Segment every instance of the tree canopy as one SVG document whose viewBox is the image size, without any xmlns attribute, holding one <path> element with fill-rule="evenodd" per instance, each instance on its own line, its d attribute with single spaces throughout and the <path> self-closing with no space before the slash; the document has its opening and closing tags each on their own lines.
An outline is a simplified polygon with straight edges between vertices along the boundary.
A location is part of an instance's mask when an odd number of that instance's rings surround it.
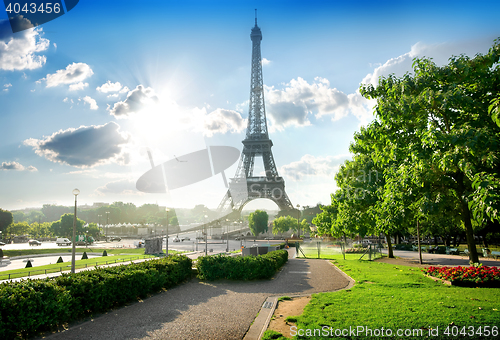
<svg viewBox="0 0 500 340">
<path fill-rule="evenodd" d="M 474 234 L 486 225 L 500 220 L 500 107 L 500 46 L 498 39 L 486 55 L 477 54 L 473 59 L 464 55 L 450 58 L 448 65 L 438 66 L 429 58 L 414 59 L 413 72 L 400 77 L 393 75 L 380 78 L 377 85 L 362 85 L 360 91 L 363 96 L 377 101 L 374 113 L 377 119 L 355 134 L 350 150 L 353 154 L 353 160 L 344 162 L 335 178 L 340 191 L 332 194 L 332 205 L 316 218 L 319 230 L 335 235 L 346 232 L 363 234 L 383 233 L 390 237 L 402 233 L 412 232 L 418 222 L 429 234 L 450 225 L 459 225 L 465 231 L 471 262 L 478 263 Z"/>
<path fill-rule="evenodd" d="M 0 231 L 4 231 L 13 221 L 13 216 L 11 212 L 7 210 L 4 210 L 0 208 Z"/>
<path fill-rule="evenodd" d="M 248 220 L 249 220 L 249 226 L 250 230 L 254 236 L 256 236 L 261 233 L 266 232 L 267 232 L 268 228 L 268 215 L 266 211 L 258 210 L 254 211 L 256 212 L 250 213 Z"/>
</svg>

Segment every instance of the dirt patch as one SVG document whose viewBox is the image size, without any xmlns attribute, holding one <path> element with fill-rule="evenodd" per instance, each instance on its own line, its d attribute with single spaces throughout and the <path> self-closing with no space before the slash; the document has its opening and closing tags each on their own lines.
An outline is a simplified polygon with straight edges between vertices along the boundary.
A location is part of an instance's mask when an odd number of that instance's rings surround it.
<svg viewBox="0 0 500 340">
<path fill-rule="evenodd" d="M 298 316 L 302 314 L 304 308 L 309 302 L 311 298 L 309 295 L 305 297 L 301 297 L 293 298 L 290 300 L 285 300 L 279 301 L 276 309 L 268 327 L 269 330 L 273 330 L 279 332 L 284 336 L 291 339 L 290 331 L 290 327 L 295 324 L 291 322 L 286 323 L 285 319 L 290 316 Z"/>
</svg>

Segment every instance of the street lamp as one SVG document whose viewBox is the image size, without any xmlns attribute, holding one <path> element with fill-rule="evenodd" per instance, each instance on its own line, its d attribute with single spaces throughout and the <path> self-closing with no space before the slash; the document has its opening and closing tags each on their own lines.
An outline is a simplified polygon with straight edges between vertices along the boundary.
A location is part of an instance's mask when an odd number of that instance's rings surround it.
<svg viewBox="0 0 500 340">
<path fill-rule="evenodd" d="M 81 192 L 77 189 L 74 189 L 72 192 L 75 197 L 74 215 L 73 224 L 73 229 L 72 256 L 71 273 L 75 273 L 75 255 L 76 251 L 75 247 L 76 239 L 76 231 L 77 201 L 77 195 Z"/>
<path fill-rule="evenodd" d="M 298 228 L 298 232 L 297 237 L 300 238 L 300 226 L 299 222 L 300 216 L 300 206 L 301 205 L 297 204 L 298 215 L 297 220 Z"/>
<path fill-rule="evenodd" d="M 207 247 L 207 222 L 206 222 L 208 217 L 207 215 L 203 216 L 205 217 L 205 256 L 209 255 L 208 254 Z"/>
<path fill-rule="evenodd" d="M 229 251 L 229 219 L 226 219 L 227 230 L 226 237 L 227 240 L 226 245 L 227 243 L 226 250 L 227 254 Z"/>
<path fill-rule="evenodd" d="M 170 255 L 169 254 L 168 244 L 169 240 L 168 241 L 169 233 L 169 224 L 168 213 L 170 209 L 168 208 L 166 208 L 167 217 L 166 226 L 166 256 Z"/>
<path fill-rule="evenodd" d="M 110 212 L 106 212 L 107 217 L 106 230 L 105 235 L 106 239 L 106 243 L 108 240 L 108 236 L 107 234 L 109 226 L 109 216 Z"/>
</svg>

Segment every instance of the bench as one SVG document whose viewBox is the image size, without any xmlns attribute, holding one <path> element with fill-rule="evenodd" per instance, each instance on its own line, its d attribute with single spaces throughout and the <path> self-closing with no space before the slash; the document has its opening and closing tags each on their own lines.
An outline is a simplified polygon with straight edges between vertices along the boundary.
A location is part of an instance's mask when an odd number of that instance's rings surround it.
<svg viewBox="0 0 500 340">
<path fill-rule="evenodd" d="M 487 248 L 483 248 L 482 250 L 483 254 L 483 257 L 487 258 L 492 257 L 496 259 L 499 257 L 500 257 L 500 251 L 491 251 Z"/>
<path fill-rule="evenodd" d="M 468 249 L 464 249 L 464 251 L 460 253 L 466 256 L 470 255 L 469 254 L 469 253 Z"/>
<path fill-rule="evenodd" d="M 454 255 L 459 255 L 459 253 L 458 248 L 447 248 L 446 250 L 446 254 L 451 255 L 449 254 Z"/>
</svg>

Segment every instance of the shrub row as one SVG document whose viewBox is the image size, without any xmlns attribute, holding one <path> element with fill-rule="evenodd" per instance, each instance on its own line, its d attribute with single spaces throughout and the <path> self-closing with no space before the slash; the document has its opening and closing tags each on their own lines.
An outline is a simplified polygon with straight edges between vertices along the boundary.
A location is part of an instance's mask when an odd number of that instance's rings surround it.
<svg viewBox="0 0 500 340">
<path fill-rule="evenodd" d="M 25 338 L 56 327 L 76 319 L 97 313 L 101 313 L 134 300 L 139 297 L 143 298 L 150 294 L 177 284 L 190 277 L 192 272 L 192 260 L 184 256 L 173 256 L 165 258 L 147 261 L 139 263 L 106 268 L 102 267 L 73 274 L 63 274 L 55 278 L 39 280 L 25 280 L 18 282 L 4 283 L 0 285 L 0 339 L 13 339 L 17 337 Z"/>
<path fill-rule="evenodd" d="M 196 265 L 198 272 L 198 278 L 205 280 L 215 280 L 219 279 L 242 280 L 269 279 L 288 261 L 288 252 L 285 250 L 276 250 L 260 256 L 242 256 L 232 257 L 223 255 L 199 257 Z"/>
</svg>

